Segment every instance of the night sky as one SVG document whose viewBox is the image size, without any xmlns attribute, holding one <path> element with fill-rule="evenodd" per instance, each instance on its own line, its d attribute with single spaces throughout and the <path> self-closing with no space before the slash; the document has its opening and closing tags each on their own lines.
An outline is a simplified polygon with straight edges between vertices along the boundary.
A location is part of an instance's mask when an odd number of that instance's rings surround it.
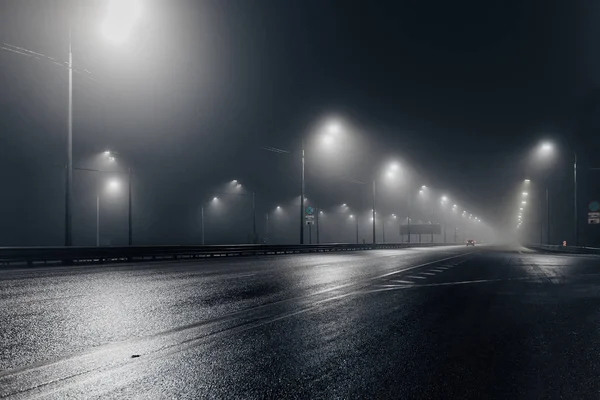
<svg viewBox="0 0 600 400">
<path fill-rule="evenodd" d="M 0 42 L 19 46 L 66 61 L 69 19 L 72 23 L 74 68 L 91 70 L 93 81 L 76 74 L 74 88 L 74 162 L 77 167 L 97 168 L 98 154 L 108 148 L 119 152 L 121 167 L 131 165 L 134 172 L 136 238 L 143 243 L 197 243 L 197 215 L 200 204 L 208 202 L 222 184 L 236 178 L 256 192 L 261 214 L 300 195 L 298 150 L 302 136 L 307 139 L 307 197 L 325 208 L 344 202 L 370 210 L 369 186 L 348 183 L 343 177 L 369 182 L 386 160 L 397 158 L 406 172 L 406 191 L 426 183 L 498 229 L 514 228 L 515 196 L 524 177 L 538 180 L 547 175 L 552 198 L 554 239 L 572 237 L 572 153 L 577 151 L 583 169 L 600 165 L 598 76 L 600 44 L 600 4 L 594 1 L 363 1 L 287 0 L 144 1 L 143 11 L 128 40 L 116 46 L 98 34 L 107 1 L 3 0 L 0 6 Z M 0 245 L 57 245 L 63 240 L 67 70 L 45 61 L 0 50 L 0 176 L 3 182 L 0 215 Z M 97 174 L 75 171 L 75 243 L 92 245 Z M 311 133 L 327 118 L 337 118 L 345 128 L 346 139 L 332 155 L 312 148 Z M 557 160 L 544 171 L 531 165 L 529 153 L 544 138 L 556 141 Z M 104 212 L 116 244 L 125 237 L 124 204 L 106 203 Z M 582 173 L 582 208 L 598 191 L 597 178 Z M 262 145 L 289 150 L 292 154 L 277 154 L 261 150 Z M 240 213 L 247 225 L 249 201 L 243 200 Z M 223 228 L 221 240 L 244 241 L 240 236 L 228 238 Z"/>
</svg>

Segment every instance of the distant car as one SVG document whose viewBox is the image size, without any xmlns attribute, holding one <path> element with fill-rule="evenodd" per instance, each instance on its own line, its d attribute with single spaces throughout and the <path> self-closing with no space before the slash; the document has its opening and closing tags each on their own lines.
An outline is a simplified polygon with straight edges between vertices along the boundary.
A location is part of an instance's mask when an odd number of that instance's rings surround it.
<svg viewBox="0 0 600 400">
<path fill-rule="evenodd" d="M 466 241 L 466 246 L 475 246 L 475 242 L 476 244 L 475 240 L 471 239 L 470 239 Z"/>
</svg>

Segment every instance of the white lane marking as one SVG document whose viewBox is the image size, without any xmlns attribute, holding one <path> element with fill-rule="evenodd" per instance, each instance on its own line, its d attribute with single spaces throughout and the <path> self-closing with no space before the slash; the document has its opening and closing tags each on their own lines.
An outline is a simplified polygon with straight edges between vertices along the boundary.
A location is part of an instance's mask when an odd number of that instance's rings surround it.
<svg viewBox="0 0 600 400">
<path fill-rule="evenodd" d="M 316 265 L 315 268 L 328 267 L 332 265 L 330 264 L 326 264 L 322 265 Z"/>
<path fill-rule="evenodd" d="M 391 282 L 406 284 L 412 284 L 415 282 L 404 280 L 391 280 Z"/>
<path fill-rule="evenodd" d="M 387 285 L 379 285 L 380 287 L 387 288 L 399 288 L 404 287 L 407 285 L 399 284 L 391 284 Z"/>
<path fill-rule="evenodd" d="M 407 278 L 416 279 L 426 279 L 426 277 L 418 276 L 407 276 Z"/>
<path fill-rule="evenodd" d="M 444 272 L 444 270 L 438 269 L 433 269 L 429 271 L 439 273 L 441 272 Z"/>
<path fill-rule="evenodd" d="M 420 274 L 425 275 L 434 276 L 435 274 L 436 273 L 432 273 L 424 272 Z"/>
<path fill-rule="evenodd" d="M 429 262 L 422 264 L 405 268 L 380 275 L 369 279 L 370 280 L 375 280 L 400 273 L 429 265 L 435 264 L 457 258 L 462 257 L 475 253 L 476 252 L 470 252 L 468 253 L 464 253 L 438 260 Z M 352 284 L 342 285 L 339 288 L 350 285 Z"/>
<path fill-rule="evenodd" d="M 393 290 L 398 289 L 409 289 L 427 287 L 445 286 L 460 285 L 468 284 L 485 283 L 501 282 L 506 281 L 519 280 L 528 281 L 526 280 L 536 281 L 540 278 L 524 277 L 517 278 L 495 279 L 488 280 L 484 280 L 464 281 L 456 282 L 438 283 L 422 284 L 407 286 L 395 286 L 395 289 L 391 287 L 381 289 L 365 290 L 364 289 L 363 293 L 372 293 L 376 292 Z"/>
</svg>

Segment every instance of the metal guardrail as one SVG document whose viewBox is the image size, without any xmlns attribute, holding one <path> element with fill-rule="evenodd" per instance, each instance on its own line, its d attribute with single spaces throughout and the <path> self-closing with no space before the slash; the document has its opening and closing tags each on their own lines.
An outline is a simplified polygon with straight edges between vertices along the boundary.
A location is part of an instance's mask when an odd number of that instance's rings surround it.
<svg viewBox="0 0 600 400">
<path fill-rule="evenodd" d="M 541 250 L 551 252 L 563 253 L 578 254 L 600 254 L 600 248 L 585 247 L 577 246 L 548 245 L 531 244 L 524 246 L 531 249 L 536 250 Z"/>
<path fill-rule="evenodd" d="M 455 245 L 451 243 L 401 243 L 379 244 L 359 244 L 337 243 L 335 244 L 301 245 L 216 245 L 194 246 L 173 246 L 169 245 L 159 246 L 61 247 L 0 247 L 0 265 L 51 265 L 55 264 L 70 265 L 78 265 L 143 261 L 172 260 L 180 260 L 214 257 L 245 256 L 322 252 L 404 248 L 415 247 L 426 247 L 446 245 Z"/>
</svg>

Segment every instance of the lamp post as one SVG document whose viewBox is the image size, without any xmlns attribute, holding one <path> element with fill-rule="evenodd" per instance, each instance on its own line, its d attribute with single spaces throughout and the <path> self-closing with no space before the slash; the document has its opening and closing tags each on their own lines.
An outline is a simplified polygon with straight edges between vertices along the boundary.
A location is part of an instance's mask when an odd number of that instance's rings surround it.
<svg viewBox="0 0 600 400">
<path fill-rule="evenodd" d="M 377 193 L 377 189 L 376 178 L 374 178 L 372 182 L 372 240 L 373 244 L 376 244 L 376 215 Z M 386 173 L 387 177 L 394 178 L 395 174 L 399 169 L 399 165 L 394 162 L 389 165 Z"/>
<path fill-rule="evenodd" d="M 304 137 L 301 142 L 301 172 L 300 205 L 300 244 L 304 244 L 304 228 L 305 220 L 304 222 L 305 212 L 304 208 L 305 192 L 305 142 Z M 330 143 L 335 135 L 339 133 L 341 129 L 339 124 L 335 121 L 331 121 L 327 126 L 327 132 L 324 137 L 325 143 Z"/>
<path fill-rule="evenodd" d="M 350 219 L 354 219 L 355 221 L 355 228 L 356 240 L 356 244 L 359 244 L 359 218 L 357 217 L 353 217 L 355 216 L 351 214 L 349 217 Z"/>
<path fill-rule="evenodd" d="M 100 204 L 101 196 L 99 191 L 96 197 L 96 246 L 100 246 Z M 118 191 L 121 185 L 119 181 L 115 179 L 113 179 L 107 182 L 106 190 L 113 192 Z"/>
<path fill-rule="evenodd" d="M 128 181 L 128 245 L 131 246 L 133 245 L 133 234 L 132 211 L 132 169 L 129 165 L 127 169 Z M 119 153 L 107 150 L 103 153 L 107 158 L 109 162 L 114 162 L 120 158 Z"/>
</svg>

